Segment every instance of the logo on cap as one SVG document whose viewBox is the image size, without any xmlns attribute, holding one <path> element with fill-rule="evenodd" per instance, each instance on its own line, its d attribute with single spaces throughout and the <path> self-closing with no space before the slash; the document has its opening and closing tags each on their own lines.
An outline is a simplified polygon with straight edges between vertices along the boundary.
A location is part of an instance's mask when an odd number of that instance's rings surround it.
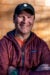
<svg viewBox="0 0 50 75">
<path fill-rule="evenodd" d="M 24 4 L 24 7 L 27 7 L 27 4 Z"/>
</svg>

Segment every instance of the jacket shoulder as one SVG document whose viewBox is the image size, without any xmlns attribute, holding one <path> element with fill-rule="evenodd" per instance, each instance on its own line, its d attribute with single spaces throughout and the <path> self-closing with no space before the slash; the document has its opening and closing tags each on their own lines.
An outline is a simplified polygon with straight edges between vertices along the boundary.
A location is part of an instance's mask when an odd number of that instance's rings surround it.
<svg viewBox="0 0 50 75">
<path fill-rule="evenodd" d="M 47 41 L 45 41 L 34 33 L 32 33 L 33 35 L 32 39 L 34 36 L 33 43 L 37 43 L 35 44 L 39 47 L 44 47 L 42 48 L 47 47 L 48 47 L 47 43 L 45 42 Z"/>
</svg>

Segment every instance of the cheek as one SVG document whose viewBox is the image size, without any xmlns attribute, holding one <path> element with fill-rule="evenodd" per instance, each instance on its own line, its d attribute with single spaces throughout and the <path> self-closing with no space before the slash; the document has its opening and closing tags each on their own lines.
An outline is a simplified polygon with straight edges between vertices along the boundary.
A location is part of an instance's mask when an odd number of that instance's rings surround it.
<svg viewBox="0 0 50 75">
<path fill-rule="evenodd" d="M 30 25 L 33 25 L 34 21 L 30 19 L 29 21 Z"/>
<path fill-rule="evenodd" d="M 16 23 L 14 24 L 18 24 L 23 20 L 19 18 L 18 18 L 17 19 L 16 18 L 14 22 Z"/>
<path fill-rule="evenodd" d="M 18 23 L 21 23 L 22 22 L 22 18 L 18 18 Z"/>
</svg>

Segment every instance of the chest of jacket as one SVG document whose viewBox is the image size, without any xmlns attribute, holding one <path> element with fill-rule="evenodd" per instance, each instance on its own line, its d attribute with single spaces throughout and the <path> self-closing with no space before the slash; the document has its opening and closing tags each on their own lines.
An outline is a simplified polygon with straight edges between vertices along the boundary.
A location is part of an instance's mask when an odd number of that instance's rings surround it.
<svg viewBox="0 0 50 75">
<path fill-rule="evenodd" d="M 12 65 L 16 67 L 27 67 L 28 68 L 37 67 L 40 62 L 39 60 L 40 58 L 41 52 L 42 51 L 37 48 L 38 47 L 33 46 L 32 42 L 31 44 L 28 45 L 21 48 L 17 45 L 19 44 L 14 45 L 10 44 L 12 45 L 9 47 L 9 53 L 10 61 L 10 65 Z"/>
</svg>

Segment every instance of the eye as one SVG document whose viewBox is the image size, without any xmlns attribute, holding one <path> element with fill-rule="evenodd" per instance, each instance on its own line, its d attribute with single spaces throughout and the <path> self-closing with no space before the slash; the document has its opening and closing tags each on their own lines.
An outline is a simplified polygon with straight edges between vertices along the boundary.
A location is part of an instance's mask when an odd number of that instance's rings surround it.
<svg viewBox="0 0 50 75">
<path fill-rule="evenodd" d="M 30 16 L 27 17 L 30 18 Z"/>
<path fill-rule="evenodd" d="M 28 18 L 31 18 L 31 16 L 28 16 Z"/>
<path fill-rule="evenodd" d="M 24 16 L 19 15 L 18 17 L 22 18 Z"/>
</svg>

